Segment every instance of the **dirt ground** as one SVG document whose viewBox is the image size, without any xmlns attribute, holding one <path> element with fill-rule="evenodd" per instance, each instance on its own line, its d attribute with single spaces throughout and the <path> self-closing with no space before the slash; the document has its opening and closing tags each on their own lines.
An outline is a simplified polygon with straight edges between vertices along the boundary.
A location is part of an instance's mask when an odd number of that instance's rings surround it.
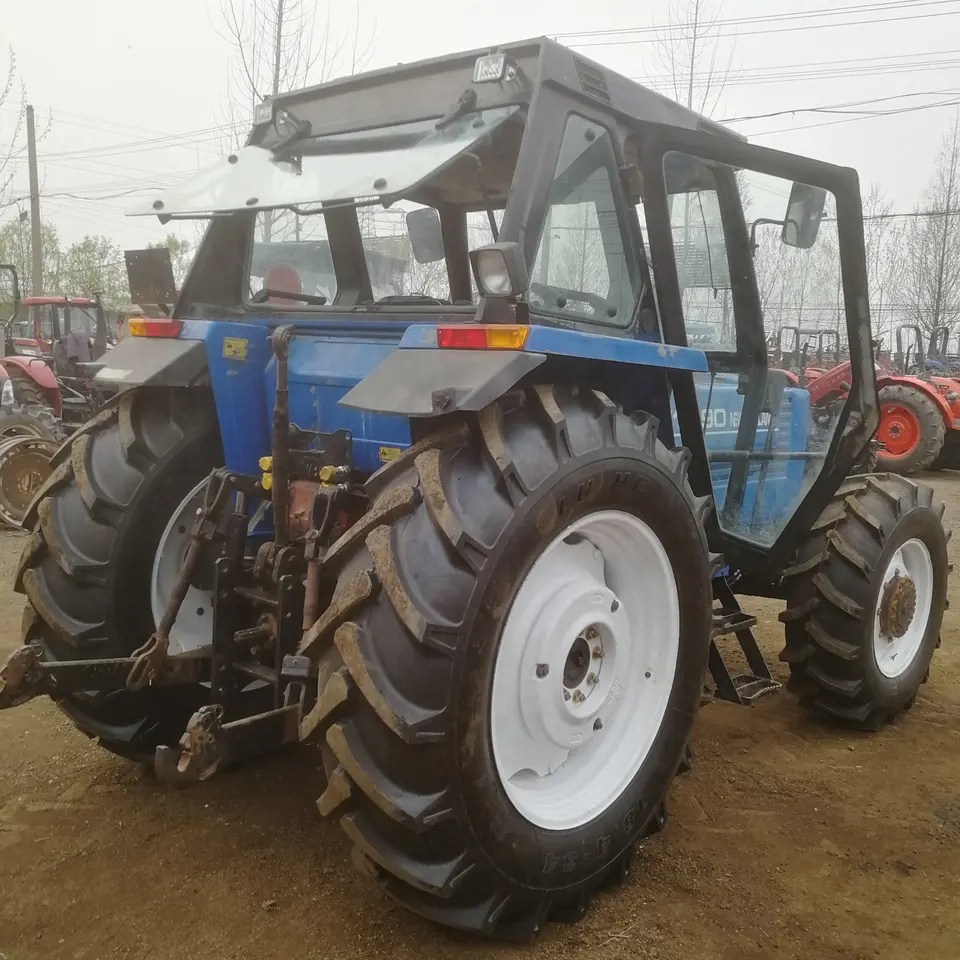
<svg viewBox="0 0 960 960">
<path fill-rule="evenodd" d="M 548 927 L 535 944 L 521 947 L 493 945 L 453 936 L 397 909 L 348 863 L 348 844 L 336 824 L 320 821 L 313 802 L 324 788 L 314 749 L 303 748 L 182 791 L 167 788 L 132 764 L 112 756 L 78 733 L 48 700 L 0 714 L 0 960 L 142 958 L 330 958 L 446 960 L 455 957 L 696 960 L 760 958 L 934 960 L 958 957 L 960 939 L 960 601 L 944 622 L 943 644 L 914 710 L 877 735 L 851 735 L 807 721 L 784 692 L 747 709 L 714 703 L 702 711 L 695 730 L 696 765 L 671 791 L 668 830 L 646 844 L 625 887 L 601 897 L 581 925 Z M 18 643 L 21 602 L 9 587 L 21 539 L 0 534 L 0 658 Z M 781 636 L 776 603 L 759 602 L 761 645 L 775 663 Z M 939 474 L 934 481 L 954 527 L 960 530 L 960 475 Z"/>
</svg>

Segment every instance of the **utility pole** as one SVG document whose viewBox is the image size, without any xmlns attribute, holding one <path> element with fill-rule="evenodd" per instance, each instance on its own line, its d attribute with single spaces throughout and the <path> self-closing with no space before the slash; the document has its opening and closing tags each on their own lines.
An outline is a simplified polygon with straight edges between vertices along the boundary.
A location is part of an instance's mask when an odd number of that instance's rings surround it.
<svg viewBox="0 0 960 960">
<path fill-rule="evenodd" d="M 31 221 L 31 241 L 32 263 L 31 296 L 42 296 L 43 288 L 42 263 L 42 248 L 38 170 L 37 161 L 34 107 L 27 104 L 26 111 Z"/>
</svg>

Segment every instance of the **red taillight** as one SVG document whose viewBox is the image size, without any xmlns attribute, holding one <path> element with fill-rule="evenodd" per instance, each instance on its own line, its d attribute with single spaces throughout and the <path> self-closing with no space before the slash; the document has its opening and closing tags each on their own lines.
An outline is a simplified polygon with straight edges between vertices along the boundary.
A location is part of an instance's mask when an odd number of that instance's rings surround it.
<svg viewBox="0 0 960 960">
<path fill-rule="evenodd" d="M 447 348 L 486 349 L 486 337 L 484 329 L 480 327 L 454 326 L 456 327 L 437 327 L 437 341 L 438 347 Z"/>
<path fill-rule="evenodd" d="M 529 326 L 499 325 L 459 325 L 454 327 L 437 327 L 437 346 L 443 348 L 476 349 L 505 349 L 520 350 L 524 347 L 529 331 Z"/>
<path fill-rule="evenodd" d="M 159 319 L 133 318 L 128 321 L 128 328 L 131 336 L 158 338 L 176 338 L 183 327 L 182 321 L 175 319 Z"/>
</svg>

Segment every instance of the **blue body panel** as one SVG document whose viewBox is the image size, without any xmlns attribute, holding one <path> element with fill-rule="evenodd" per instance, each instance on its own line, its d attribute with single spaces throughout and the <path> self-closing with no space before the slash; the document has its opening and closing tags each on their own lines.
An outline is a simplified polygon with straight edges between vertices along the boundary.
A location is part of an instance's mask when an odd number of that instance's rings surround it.
<svg viewBox="0 0 960 960">
<path fill-rule="evenodd" d="M 304 429 L 324 431 L 349 430 L 353 436 L 354 464 L 365 473 L 372 472 L 411 442 L 410 425 L 405 418 L 343 408 L 338 401 L 396 348 L 436 348 L 436 326 L 420 323 L 347 319 L 297 322 L 304 334 L 291 341 L 288 374 L 291 422 Z M 265 318 L 240 323 L 220 321 L 185 321 L 180 338 L 204 341 L 226 463 L 234 471 L 257 474 L 257 460 L 270 452 L 276 365 L 268 340 L 276 322 Z M 563 329 L 532 326 L 524 349 L 534 352 L 627 363 L 639 366 L 693 371 L 704 422 L 707 453 L 734 449 L 743 397 L 737 393 L 737 376 L 720 374 L 711 379 L 703 351 L 654 342 L 602 336 Z M 804 479 L 804 463 L 800 459 L 770 462 L 763 485 L 762 501 L 754 516 L 754 506 L 761 469 L 759 461 L 750 467 L 741 517 L 746 528 L 791 513 Z M 806 450 L 810 398 L 805 390 L 787 388 L 773 445 L 774 450 Z M 711 466 L 715 500 L 722 507 L 731 465 L 714 461 Z M 754 448 L 762 451 L 770 424 L 760 423 Z"/>
<path fill-rule="evenodd" d="M 559 328 L 535 325 L 531 327 L 523 350 L 530 352 L 577 357 L 583 359 L 613 361 L 660 368 L 707 372 L 708 368 L 706 356 L 702 351 L 687 347 L 681 347 L 643 340 L 606 336 Z M 436 326 L 416 324 L 408 328 L 400 342 L 400 348 L 437 348 Z"/>
<path fill-rule="evenodd" d="M 404 448 L 410 444 L 409 424 L 405 419 L 339 408 L 339 399 L 397 346 L 407 324 L 381 324 L 362 322 L 302 324 L 315 332 L 311 336 L 297 337 L 291 342 L 288 369 L 288 382 L 291 422 L 305 430 L 333 431 L 345 428 L 353 433 L 355 465 L 369 473 L 381 466 L 380 447 Z M 258 473 L 257 460 L 270 452 L 276 365 L 269 342 L 272 327 L 258 322 L 186 321 L 180 337 L 205 341 L 226 464 L 230 469 L 250 474 Z M 225 357 L 224 341 L 230 339 L 246 341 L 246 356 L 242 359 Z"/>
</svg>

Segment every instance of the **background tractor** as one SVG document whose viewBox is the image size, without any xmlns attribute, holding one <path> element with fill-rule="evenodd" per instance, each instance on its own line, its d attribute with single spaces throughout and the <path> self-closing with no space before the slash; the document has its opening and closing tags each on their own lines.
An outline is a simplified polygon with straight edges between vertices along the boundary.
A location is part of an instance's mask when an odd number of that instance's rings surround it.
<svg viewBox="0 0 960 960">
<path fill-rule="evenodd" d="M 137 213 L 211 221 L 172 312 L 133 324 L 96 379 L 118 393 L 54 458 L 54 471 L 26 520 L 32 531 L 15 578 L 27 601 L 22 645 L 4 666 L 0 707 L 49 693 L 77 726 L 112 751 L 152 763 L 162 780 L 184 784 L 300 740 L 319 743 L 328 782 L 318 808 L 341 824 L 362 867 L 400 904 L 439 923 L 484 935 L 532 937 L 545 921 L 582 918 L 595 892 L 626 877 L 636 843 L 665 825 L 665 796 L 674 776 L 691 765 L 690 731 L 705 693 L 743 705 L 778 690 L 739 602 L 745 596 L 781 597 L 790 688 L 812 715 L 875 730 L 913 705 L 938 643 L 947 585 L 946 534 L 931 489 L 895 475 L 849 476 L 879 424 L 858 179 L 852 170 L 747 144 L 729 130 L 545 39 L 337 80 L 261 103 L 247 145 L 207 172 L 158 194 Z M 814 403 L 807 389 L 769 366 L 752 236 L 757 222 L 778 226 L 777 261 L 799 272 L 813 252 L 831 305 L 841 290 L 849 363 L 833 402 Z M 728 655 L 735 638 L 747 669 Z"/>
</svg>

